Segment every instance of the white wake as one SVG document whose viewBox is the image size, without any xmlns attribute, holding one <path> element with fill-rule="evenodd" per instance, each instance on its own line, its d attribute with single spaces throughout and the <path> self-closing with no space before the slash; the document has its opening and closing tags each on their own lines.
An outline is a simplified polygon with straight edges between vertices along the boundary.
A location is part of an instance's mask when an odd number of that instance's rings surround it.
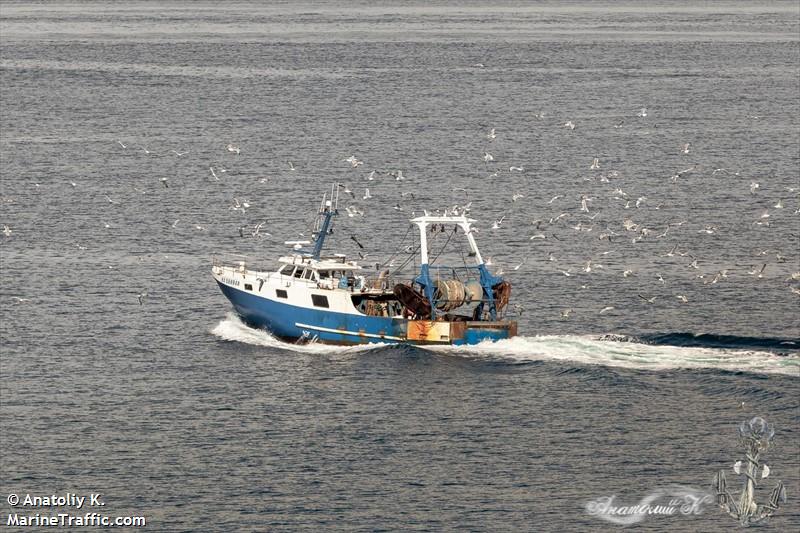
<svg viewBox="0 0 800 533">
<path fill-rule="evenodd" d="M 619 342 L 603 340 L 589 336 L 521 336 L 510 339 L 467 346 L 426 346 L 421 348 L 446 355 L 518 362 L 547 361 L 564 361 L 573 363 L 658 371 L 680 369 L 718 369 L 730 371 L 741 371 L 765 374 L 780 374 L 800 377 L 800 357 L 793 355 L 779 355 L 761 351 L 658 345 L 650 345 L 634 342 Z M 212 329 L 211 333 L 222 339 L 246 344 L 313 354 L 321 354 L 361 352 L 377 349 L 384 345 L 374 344 L 344 347 L 317 343 L 303 344 L 292 344 L 279 340 L 265 331 L 248 327 L 235 314 L 231 313 Z"/>
</svg>

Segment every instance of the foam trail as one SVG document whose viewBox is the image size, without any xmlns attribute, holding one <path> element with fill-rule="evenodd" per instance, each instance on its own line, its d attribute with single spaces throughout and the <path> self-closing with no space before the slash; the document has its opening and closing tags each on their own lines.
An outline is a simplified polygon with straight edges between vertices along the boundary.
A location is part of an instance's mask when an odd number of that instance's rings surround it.
<svg viewBox="0 0 800 533">
<path fill-rule="evenodd" d="M 504 361 L 524 362 L 535 361 L 567 361 L 575 363 L 648 370 L 707 369 L 750 372 L 764 374 L 780 374 L 800 377 L 800 357 L 773 354 L 761 351 L 655 345 L 651 345 L 635 342 L 612 342 L 588 336 L 519 336 L 511 339 L 468 346 L 420 346 L 428 350 L 465 357 Z M 272 348 L 311 354 L 341 354 L 374 350 L 387 345 L 373 344 L 346 347 L 314 343 L 297 345 L 281 341 L 265 331 L 248 327 L 232 312 L 210 331 L 221 339 Z"/>
<path fill-rule="evenodd" d="M 291 344 L 278 339 L 266 331 L 252 328 L 243 323 L 240 318 L 233 313 L 229 313 L 223 320 L 212 329 L 211 333 L 224 340 L 244 343 L 253 345 L 313 354 L 348 353 L 358 351 L 365 351 L 378 348 L 385 345 L 379 344 L 352 346 L 344 346 L 326 345 L 317 343 L 303 344 Z"/>
<path fill-rule="evenodd" d="M 467 356 L 516 361 L 569 361 L 579 363 L 648 370 L 706 369 L 800 376 L 800 357 L 774 354 L 761 351 L 651 345 L 632 342 L 609 342 L 586 336 L 549 336 L 527 337 L 521 336 L 496 342 L 487 342 L 471 346 L 425 347 L 436 351 Z"/>
</svg>

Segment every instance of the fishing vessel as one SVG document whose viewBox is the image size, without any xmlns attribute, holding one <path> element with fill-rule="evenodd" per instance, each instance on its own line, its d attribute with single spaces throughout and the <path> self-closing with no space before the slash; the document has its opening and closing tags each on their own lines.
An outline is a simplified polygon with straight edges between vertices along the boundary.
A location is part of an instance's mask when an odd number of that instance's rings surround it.
<svg viewBox="0 0 800 533">
<path fill-rule="evenodd" d="M 446 212 L 442 215 L 427 215 L 412 218 L 409 223 L 418 233 L 419 266 L 412 274 L 404 278 L 380 265 L 364 266 L 342 254 L 324 252 L 325 239 L 333 233 L 333 220 L 338 214 L 338 187 L 334 186 L 324 195 L 317 214 L 311 241 L 286 241 L 293 251 L 278 259 L 279 266 L 273 272 L 251 266 L 245 260 L 232 262 L 213 259 L 212 275 L 240 318 L 251 327 L 265 329 L 282 340 L 304 343 L 309 342 L 343 345 L 374 343 L 402 343 L 426 345 L 466 345 L 509 338 L 517 334 L 517 322 L 503 319 L 508 306 L 512 284 L 490 272 L 481 255 L 475 240 L 472 225 L 475 221 L 462 212 Z M 469 249 L 465 255 L 473 264 L 438 264 L 439 253 L 430 258 L 429 238 L 447 232 L 466 240 Z"/>
</svg>

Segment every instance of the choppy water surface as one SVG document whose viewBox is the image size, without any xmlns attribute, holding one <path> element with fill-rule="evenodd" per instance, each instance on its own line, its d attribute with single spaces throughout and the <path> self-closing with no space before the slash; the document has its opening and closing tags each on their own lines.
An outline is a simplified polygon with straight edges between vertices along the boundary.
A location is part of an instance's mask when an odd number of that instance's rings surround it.
<svg viewBox="0 0 800 533">
<path fill-rule="evenodd" d="M 145 515 L 152 530 L 384 529 L 601 530 L 610 526 L 585 512 L 587 501 L 613 494 L 631 505 L 658 487 L 674 484 L 708 488 L 715 471 L 727 467 L 729 482 L 738 493 L 736 425 L 757 414 L 776 427 L 776 446 L 765 457 L 773 472 L 756 493 L 761 504 L 777 478 L 785 482 L 789 498 L 769 526 L 782 532 L 800 526 L 800 386 L 799 280 L 800 190 L 800 10 L 794 2 L 694 4 L 434 4 L 290 4 L 98 3 L 0 5 L 0 225 L 2 341 L 2 493 L 103 492 L 110 513 Z M 210 278 L 211 256 L 237 254 L 266 265 L 307 229 L 320 195 L 333 181 L 348 185 L 363 216 L 339 217 L 336 236 L 341 251 L 356 253 L 355 234 L 376 263 L 398 250 L 410 214 L 471 202 L 482 250 L 514 283 L 511 312 L 520 323 L 520 339 L 459 349 L 291 347 L 240 324 Z M 638 526 L 648 531 L 725 531 L 735 522 L 712 507 L 698 517 L 651 517 Z M 404 173 L 402 182 L 384 174 L 369 181 L 370 171 Z M 343 160 L 352 154 L 365 162 L 355 169 Z"/>
</svg>

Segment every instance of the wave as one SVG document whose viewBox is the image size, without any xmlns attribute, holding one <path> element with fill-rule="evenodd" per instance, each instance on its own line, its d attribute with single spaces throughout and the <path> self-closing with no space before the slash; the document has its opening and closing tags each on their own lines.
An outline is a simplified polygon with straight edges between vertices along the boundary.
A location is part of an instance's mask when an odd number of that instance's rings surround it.
<svg viewBox="0 0 800 533">
<path fill-rule="evenodd" d="M 420 346 L 413 349 L 440 354 L 492 361 L 515 363 L 563 361 L 583 365 L 601 365 L 609 367 L 656 371 L 687 369 L 709 369 L 738 372 L 800 376 L 800 356 L 776 354 L 761 350 L 744 350 L 730 347 L 690 346 L 655 344 L 654 340 L 642 337 L 608 335 L 604 336 L 548 335 L 544 336 L 521 336 L 499 341 L 466 346 Z M 392 345 L 374 344 L 345 347 L 319 344 L 292 344 L 279 340 L 266 331 L 250 328 L 231 312 L 210 332 L 223 340 L 240 342 L 253 345 L 312 354 L 343 354 L 385 349 Z"/>
<path fill-rule="evenodd" d="M 280 340 L 265 330 L 252 328 L 247 325 L 235 314 L 229 313 L 223 320 L 212 329 L 211 333 L 224 340 L 243 343 L 256 346 L 260 346 L 311 354 L 325 354 L 359 352 L 373 350 L 387 345 L 377 344 L 350 346 L 339 346 L 316 343 L 294 344 Z"/>
<path fill-rule="evenodd" d="M 643 342 L 638 337 L 611 338 L 607 336 L 553 336 L 517 337 L 492 343 L 483 343 L 472 346 L 434 347 L 432 349 L 449 353 L 487 357 L 504 358 L 514 361 L 566 361 L 583 364 L 657 371 L 684 369 L 711 369 L 729 371 L 800 376 L 800 356 L 771 353 L 767 351 L 709 347 L 676 346 Z"/>
<path fill-rule="evenodd" d="M 788 339 L 709 334 L 697 334 L 685 332 L 673 332 L 671 333 L 661 333 L 638 336 L 637 341 L 648 344 L 667 345 L 689 347 L 703 347 L 767 351 L 786 355 L 793 354 L 800 354 L 800 339 Z"/>
</svg>

